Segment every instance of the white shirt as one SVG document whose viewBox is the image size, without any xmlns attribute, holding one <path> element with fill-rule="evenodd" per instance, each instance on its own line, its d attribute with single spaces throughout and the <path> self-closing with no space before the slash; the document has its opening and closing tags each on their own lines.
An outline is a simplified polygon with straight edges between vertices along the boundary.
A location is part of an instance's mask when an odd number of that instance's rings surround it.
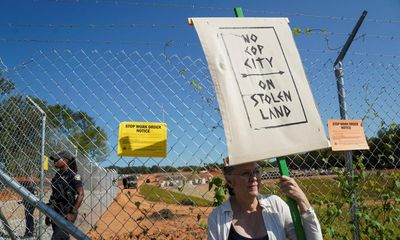
<svg viewBox="0 0 400 240">
<path fill-rule="evenodd" d="M 265 228 L 267 232 L 269 240 L 279 240 L 290 239 L 297 240 L 294 225 L 290 214 L 290 210 L 287 204 L 279 197 L 275 195 L 259 195 L 258 197 L 259 203 L 262 209 L 262 214 Z M 208 240 L 226 240 L 228 237 L 233 217 L 233 213 L 229 199 L 221 205 L 214 209 L 208 218 Z M 314 211 L 312 208 L 301 215 L 304 230 L 307 240 L 323 240 L 320 224 Z"/>
</svg>

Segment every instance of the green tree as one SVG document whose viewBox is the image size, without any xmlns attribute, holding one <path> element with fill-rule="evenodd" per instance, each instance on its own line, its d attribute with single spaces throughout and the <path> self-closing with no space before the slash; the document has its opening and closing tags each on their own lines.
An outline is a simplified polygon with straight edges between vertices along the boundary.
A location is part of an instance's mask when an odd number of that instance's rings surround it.
<svg viewBox="0 0 400 240">
<path fill-rule="evenodd" d="M 49 128 L 54 129 L 58 132 L 68 137 L 71 142 L 77 146 L 79 152 L 99 162 L 104 161 L 108 155 L 108 149 L 107 142 L 108 138 L 106 132 L 101 127 L 97 126 L 93 118 L 83 111 L 73 111 L 68 106 L 59 104 L 53 105 L 49 105 L 45 102 L 38 99 L 34 99 L 35 102 L 39 102 L 41 106 L 45 111 L 47 116 Z"/>
<path fill-rule="evenodd" d="M 24 97 L 19 95 L 4 98 L 0 103 L 0 156 L 3 162 L 7 162 L 7 166 L 11 169 L 28 169 L 29 166 L 21 166 L 23 162 L 28 164 L 34 160 L 40 163 L 40 149 L 42 125 L 42 117 L 39 111 Z M 79 152 L 98 162 L 105 160 L 108 156 L 107 135 L 101 127 L 97 126 L 93 119 L 86 113 L 81 111 L 75 112 L 65 105 L 49 105 L 45 102 L 38 99 L 32 99 L 45 111 L 47 119 L 46 142 L 46 151 L 60 150 L 66 142 L 71 142 L 77 147 Z M 31 158 L 27 161 L 21 161 L 25 158 Z M 32 175 L 30 172 L 22 175 Z"/>
<path fill-rule="evenodd" d="M 40 114 L 36 111 L 26 102 L 24 97 L 20 96 L 12 96 L 1 100 L 0 105 L 0 161 L 4 163 L 9 173 L 18 176 L 38 176 L 37 166 L 40 166 L 40 154 L 41 132 L 40 130 L 42 125 Z"/>
<path fill-rule="evenodd" d="M 29 144 L 38 144 L 36 137 L 41 137 L 41 115 L 25 97 L 17 94 L 12 94 L 15 88 L 15 84 L 10 80 L 2 76 L 2 72 L 0 71 L 0 145 L 1 151 L 0 155 L 3 163 L 12 156 L 27 149 Z M 67 106 L 58 104 L 52 105 L 38 98 L 33 98 L 34 102 L 40 106 L 45 111 L 47 119 L 47 131 L 53 133 L 65 136 L 66 140 L 72 143 L 77 147 L 79 152 L 99 162 L 105 160 L 108 155 L 107 135 L 105 131 L 95 123 L 94 119 L 86 113 L 82 111 L 74 111 Z M 48 133 L 46 141 L 50 150 L 60 148 L 56 146 L 60 141 L 55 139 L 49 139 Z M 41 152 L 39 147 L 36 151 Z M 24 154 L 28 156 L 33 154 Z M 31 116 L 35 114 L 38 116 Z"/>
</svg>

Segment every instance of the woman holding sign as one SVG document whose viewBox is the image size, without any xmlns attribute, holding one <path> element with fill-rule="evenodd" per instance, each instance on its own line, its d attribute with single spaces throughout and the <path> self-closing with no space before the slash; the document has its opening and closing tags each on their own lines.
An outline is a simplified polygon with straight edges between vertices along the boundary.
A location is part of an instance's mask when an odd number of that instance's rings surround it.
<svg viewBox="0 0 400 240">
<path fill-rule="evenodd" d="M 223 240 L 240 240 L 247 239 L 270 240 L 296 239 L 296 235 L 289 208 L 287 204 L 279 197 L 275 195 L 260 195 L 258 191 L 261 181 L 261 174 L 258 170 L 258 166 L 255 162 L 231 166 L 224 166 L 224 174 L 229 192 L 230 198 L 217 208 L 213 210 L 208 219 L 208 239 Z M 307 240 L 318 239 L 323 239 L 319 222 L 314 211 L 311 206 L 304 193 L 293 179 L 288 177 L 281 177 L 279 185 L 283 193 L 296 201 L 299 208 Z"/>
</svg>

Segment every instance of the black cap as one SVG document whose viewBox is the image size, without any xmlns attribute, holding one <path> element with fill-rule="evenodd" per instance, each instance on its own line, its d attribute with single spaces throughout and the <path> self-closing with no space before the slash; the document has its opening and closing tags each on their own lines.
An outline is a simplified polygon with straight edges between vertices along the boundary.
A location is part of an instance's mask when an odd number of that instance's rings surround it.
<svg viewBox="0 0 400 240">
<path fill-rule="evenodd" d="M 66 151 L 62 151 L 55 153 L 50 156 L 49 158 L 54 161 L 58 161 L 60 159 L 65 159 L 69 161 L 70 163 L 74 158 L 74 157 L 70 152 Z"/>
</svg>

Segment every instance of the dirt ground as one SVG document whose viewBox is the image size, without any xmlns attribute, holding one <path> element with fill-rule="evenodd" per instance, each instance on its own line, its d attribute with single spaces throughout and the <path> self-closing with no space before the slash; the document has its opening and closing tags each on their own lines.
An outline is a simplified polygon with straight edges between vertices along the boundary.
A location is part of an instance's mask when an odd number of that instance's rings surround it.
<svg viewBox="0 0 400 240">
<path fill-rule="evenodd" d="M 117 240 L 134 239 L 184 239 L 190 240 L 207 238 L 206 228 L 207 218 L 212 210 L 212 207 L 196 207 L 186 206 L 175 204 L 169 204 L 157 202 L 151 202 L 144 199 L 140 194 L 137 189 L 123 189 L 121 180 L 119 183 L 119 191 L 113 203 L 109 206 L 107 211 L 100 217 L 95 226 L 88 234 L 93 239 L 113 239 Z M 196 185 L 195 188 L 183 189 L 183 193 L 194 196 L 203 197 L 208 199 L 212 199 L 212 192 L 207 192 L 208 188 L 208 183 L 201 185 Z M 5 189 L 0 192 L 0 200 L 4 201 L 21 199 L 18 195 L 11 191 Z M 157 186 L 160 176 L 154 174 L 152 175 L 144 175 L 139 178 L 138 185 L 142 185 L 146 180 Z M 332 178 L 336 176 L 312 176 L 306 178 Z M 274 184 L 278 180 L 266 180 L 265 183 Z M 212 173 L 213 177 L 222 173 Z M 203 178 L 208 176 L 199 176 Z"/>
<path fill-rule="evenodd" d="M 122 184 L 119 182 L 120 190 L 114 202 L 109 206 L 108 211 L 103 214 L 96 224 L 95 228 L 88 234 L 92 239 L 116 239 L 120 240 L 125 239 L 183 239 L 191 240 L 200 239 L 206 239 L 207 235 L 205 225 L 208 216 L 212 209 L 208 207 L 199 207 L 183 206 L 175 204 L 156 203 L 145 200 L 139 193 L 137 189 L 128 189 L 122 190 Z M 138 183 L 139 187 L 146 179 L 150 179 L 150 182 L 154 182 L 154 176 L 147 175 L 140 178 Z"/>
<path fill-rule="evenodd" d="M 196 239 L 207 239 L 206 226 L 207 218 L 213 208 L 201 207 L 192 208 L 189 206 L 183 206 L 175 204 L 156 203 L 145 200 L 139 193 L 137 189 L 130 189 L 128 190 L 120 190 L 115 200 L 109 208 L 107 212 L 100 218 L 96 225 L 95 229 L 88 234 L 93 239 L 180 239 L 185 239 L 189 240 Z M 184 189 L 183 193 L 190 195 L 209 198 L 206 194 L 208 188 L 208 184 L 204 185 L 198 185 L 193 189 Z M 151 184 L 157 185 L 157 175 L 145 175 L 139 178 L 139 186 L 148 179 Z M 323 178 L 330 179 L 335 177 L 335 175 L 320 176 L 309 176 L 306 178 Z M 279 180 L 274 179 L 272 180 L 265 180 L 263 184 L 275 184 Z M 220 175 L 222 173 L 217 173 L 212 176 Z M 134 203 L 140 203 L 139 207 Z M 200 215 L 200 220 L 196 219 Z M 121 182 L 120 189 L 122 189 Z"/>
</svg>

